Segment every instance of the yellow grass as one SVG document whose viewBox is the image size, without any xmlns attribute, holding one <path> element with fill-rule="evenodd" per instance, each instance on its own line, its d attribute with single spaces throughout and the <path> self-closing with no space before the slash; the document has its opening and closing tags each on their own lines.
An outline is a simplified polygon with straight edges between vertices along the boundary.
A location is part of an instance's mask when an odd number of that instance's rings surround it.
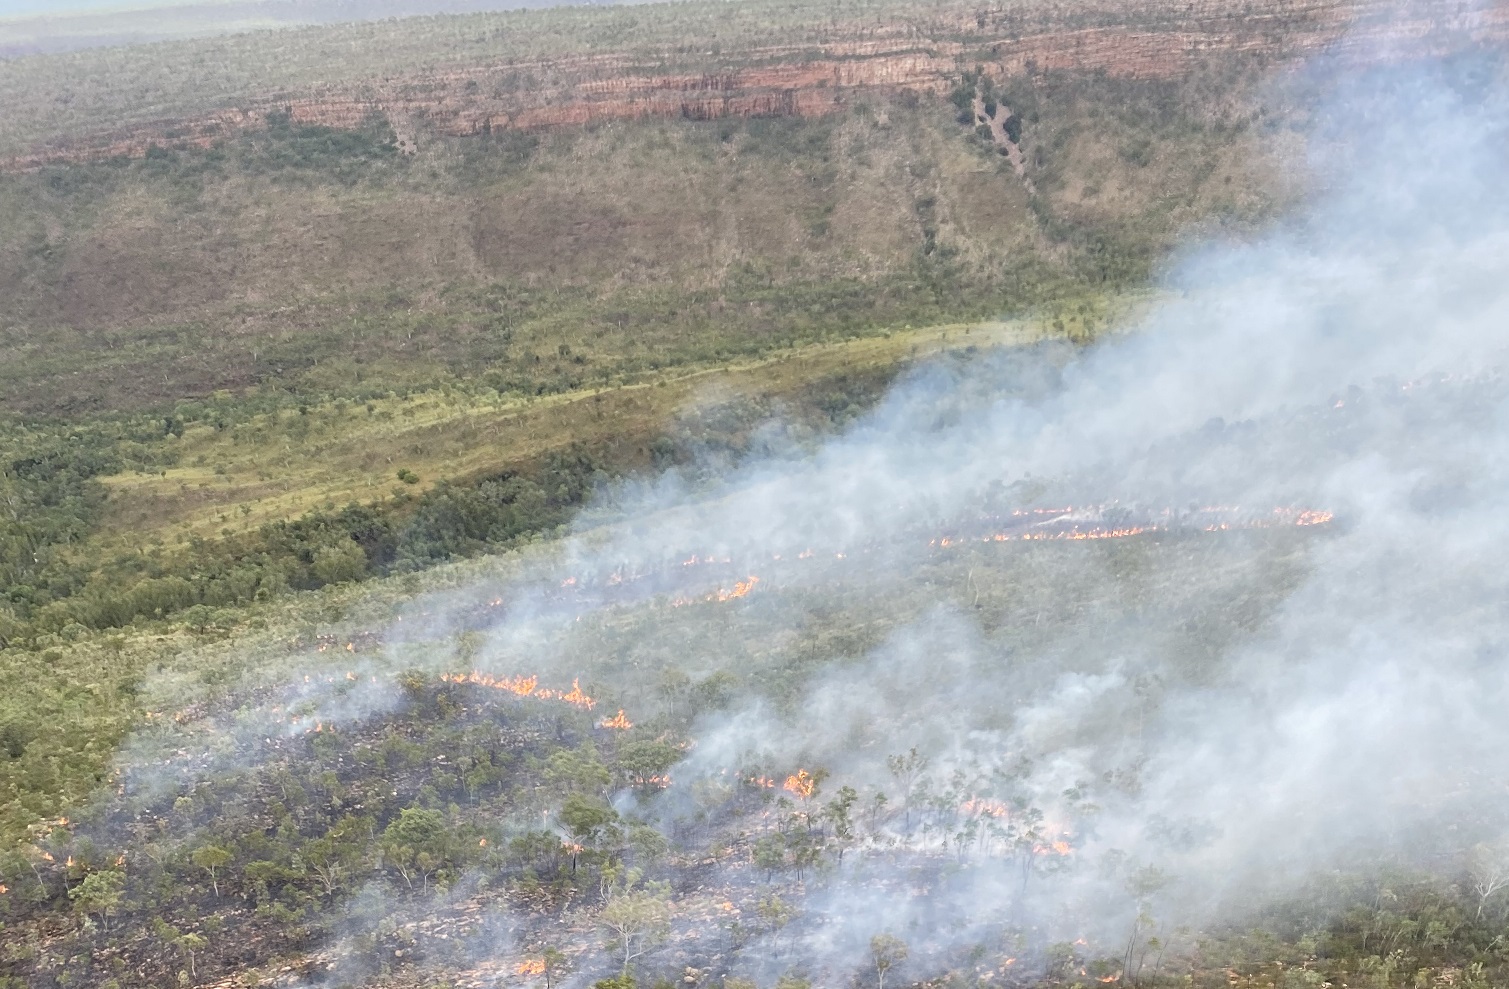
<svg viewBox="0 0 1509 989">
<path fill-rule="evenodd" d="M 224 432 L 203 426 L 188 430 L 178 442 L 181 465 L 157 474 L 122 474 L 103 479 L 111 491 L 110 516 L 100 538 L 105 549 L 216 538 L 325 508 L 419 493 L 443 479 L 464 479 L 500 471 L 581 440 L 609 433 L 647 441 L 702 390 L 714 386 L 720 393 L 780 396 L 842 370 L 886 366 L 952 348 L 1020 345 L 1044 337 L 1045 325 L 1037 320 L 978 324 L 950 324 L 828 344 L 815 344 L 763 359 L 667 372 L 625 386 L 529 399 L 500 400 L 490 393 L 441 392 L 373 401 L 370 405 L 332 403 L 268 415 Z M 403 484 L 396 475 L 401 468 L 419 475 L 418 484 Z"/>
</svg>

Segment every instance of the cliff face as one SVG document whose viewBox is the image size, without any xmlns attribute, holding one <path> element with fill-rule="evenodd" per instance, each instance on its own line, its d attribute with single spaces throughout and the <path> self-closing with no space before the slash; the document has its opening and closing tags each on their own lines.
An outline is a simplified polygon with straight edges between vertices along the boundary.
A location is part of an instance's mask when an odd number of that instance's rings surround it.
<svg viewBox="0 0 1509 989">
<path fill-rule="evenodd" d="M 1100 71 L 1115 76 L 1150 78 L 1178 76 L 1198 62 L 1227 54 L 1282 61 L 1331 50 L 1343 57 L 1409 57 L 1479 43 L 1509 40 L 1509 13 L 1502 4 L 1470 13 L 1453 0 L 1416 3 L 1406 17 L 1386 17 L 1382 0 L 1333 0 L 1237 13 L 1234 4 L 1219 0 L 1187 7 L 1179 19 L 1142 27 L 1096 26 L 1021 35 L 1003 20 L 995 25 L 985 13 L 959 25 L 951 40 L 921 38 L 899 26 L 869 30 L 870 40 L 837 38 L 817 47 L 764 48 L 697 56 L 675 55 L 681 64 L 705 62 L 704 71 L 646 72 L 644 53 L 517 60 L 467 69 L 376 80 L 355 91 L 336 89 L 264 94 L 212 112 L 35 147 L 0 162 L 10 170 L 114 156 L 141 156 L 154 145 L 207 146 L 232 133 L 265 127 L 271 114 L 287 113 L 295 123 L 350 129 L 380 113 L 409 138 L 425 134 L 459 136 L 511 129 L 528 130 L 650 118 L 717 119 L 727 117 L 821 116 L 866 93 L 940 93 L 952 87 L 964 71 L 978 66 L 997 77 L 1052 70 Z"/>
</svg>

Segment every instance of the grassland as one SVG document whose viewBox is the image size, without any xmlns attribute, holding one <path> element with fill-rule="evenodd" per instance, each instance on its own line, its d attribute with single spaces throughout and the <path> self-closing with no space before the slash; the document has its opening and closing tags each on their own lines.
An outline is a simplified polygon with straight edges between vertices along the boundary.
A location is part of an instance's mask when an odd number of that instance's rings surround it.
<svg viewBox="0 0 1509 989">
<path fill-rule="evenodd" d="M 1041 320 L 1009 324 L 944 326 L 800 348 L 778 357 L 656 375 L 643 382 L 607 390 L 538 398 L 513 404 L 454 388 L 373 401 L 371 410 L 344 401 L 259 413 L 231 426 L 193 425 L 162 440 L 172 451 L 158 460 L 182 465 L 98 477 L 109 493 L 95 530 L 62 555 L 114 584 L 150 578 L 123 561 L 141 558 L 187 574 L 211 564 L 224 547 L 257 540 L 267 525 L 310 517 L 358 501 L 402 514 L 438 482 L 466 484 L 538 461 L 547 453 L 575 446 L 633 448 L 620 470 L 671 466 L 691 444 L 737 449 L 742 431 L 760 426 L 769 415 L 783 414 L 802 436 L 820 437 L 864 410 L 894 376 L 916 361 L 952 354 L 956 359 L 1054 336 L 1053 326 Z M 3 819 L 11 841 L 36 822 L 60 815 L 98 786 L 113 759 L 113 743 L 141 719 L 144 705 L 193 704 L 193 699 L 139 699 L 136 686 L 150 670 L 183 669 L 191 682 L 218 684 L 227 674 L 214 663 L 235 663 L 248 635 L 271 645 L 352 612 L 377 622 L 418 591 L 472 583 L 497 562 L 485 562 L 364 585 L 334 580 L 316 594 L 253 595 L 232 608 L 140 616 L 125 630 L 58 627 L 26 640 L 14 635 L 7 657 L 0 734 L 36 743 L 24 759 L 0 763 L 9 776 L 0 791 L 13 794 Z M 1134 295 L 1100 302 L 1090 321 L 1127 313 L 1144 300 Z M 219 650 L 224 657 L 208 666 L 202 649 Z M 418 481 L 406 485 L 396 475 L 410 470 Z M 725 423 L 710 428 L 700 418 Z"/>
<path fill-rule="evenodd" d="M 596 446 L 610 438 L 641 447 L 674 433 L 679 415 L 708 395 L 721 404 L 747 403 L 770 412 L 786 403 L 801 415 L 812 407 L 801 395 L 843 375 L 887 377 L 911 362 L 945 349 L 1027 343 L 1052 333 L 1043 320 L 1009 324 L 957 324 L 794 348 L 780 355 L 655 373 L 635 383 L 534 398 L 512 398 L 449 387 L 356 405 L 340 401 L 258 414 L 227 429 L 197 424 L 171 442 L 177 467 L 101 477 L 110 494 L 101 540 L 91 546 L 110 552 L 145 544 L 184 543 L 195 537 L 210 540 L 339 505 L 423 494 L 442 481 L 467 483 L 527 463 L 579 441 Z M 418 478 L 407 485 L 396 480 L 397 470 L 407 470 Z"/>
</svg>

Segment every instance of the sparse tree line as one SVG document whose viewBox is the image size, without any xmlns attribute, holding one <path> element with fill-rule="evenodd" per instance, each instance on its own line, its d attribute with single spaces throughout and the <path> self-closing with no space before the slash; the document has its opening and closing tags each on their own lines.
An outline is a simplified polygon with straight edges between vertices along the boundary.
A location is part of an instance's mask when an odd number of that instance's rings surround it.
<svg viewBox="0 0 1509 989">
<path fill-rule="evenodd" d="M 726 464 L 746 455 L 753 424 L 769 412 L 762 406 L 739 410 L 734 416 L 650 438 L 617 437 L 611 442 L 577 443 L 500 474 L 440 483 L 418 494 L 408 493 L 405 467 L 394 471 L 394 495 L 386 501 L 325 509 L 213 541 L 195 537 L 182 547 L 145 546 L 104 562 L 87 550 L 106 510 L 107 492 L 99 479 L 114 474 L 158 471 L 179 465 L 172 445 L 162 441 L 193 426 L 223 429 L 254 410 L 184 403 L 166 418 L 138 417 L 71 428 L 15 433 L 0 451 L 0 637 L 0 647 L 47 648 L 89 632 L 171 619 L 199 630 L 237 623 L 236 609 L 286 593 L 426 568 L 447 561 L 508 548 L 555 532 L 592 497 L 625 473 L 671 467 L 713 457 Z M 887 375 L 846 374 L 811 387 L 808 415 L 821 429 L 844 423 L 879 398 Z M 287 427 L 294 429 L 311 414 L 305 405 Z"/>
<path fill-rule="evenodd" d="M 66 449 L 45 458 L 15 459 L 0 477 L 0 498 L 10 507 L 9 518 L 0 521 L 0 569 L 6 576 L 0 601 L 0 645 L 49 644 L 50 636 L 76 637 L 85 630 L 116 628 L 200 609 L 184 619 L 199 628 L 222 618 L 214 609 L 235 608 L 282 593 L 420 568 L 556 529 L 609 476 L 599 456 L 580 448 L 548 455 L 538 467 L 509 473 L 472 484 L 448 484 L 419 496 L 377 505 L 353 505 L 261 527 L 256 533 L 215 543 L 199 540 L 184 554 L 143 553 L 115 561 L 101 572 L 98 561 L 77 551 L 99 522 L 106 496 L 98 477 L 126 466 L 112 451 L 95 449 L 78 456 Z"/>
</svg>

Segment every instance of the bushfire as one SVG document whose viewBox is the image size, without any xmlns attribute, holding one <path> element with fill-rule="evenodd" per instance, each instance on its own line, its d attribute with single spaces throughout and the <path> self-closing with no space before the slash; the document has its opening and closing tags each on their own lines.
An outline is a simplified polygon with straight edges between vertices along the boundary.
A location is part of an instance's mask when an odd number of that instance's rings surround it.
<svg viewBox="0 0 1509 989">
<path fill-rule="evenodd" d="M 736 581 L 732 589 L 720 589 L 699 597 L 678 596 L 670 602 L 672 607 L 681 607 L 702 602 L 722 603 L 746 597 L 760 582 L 759 576 L 750 575 L 744 580 Z M 692 560 L 682 564 L 687 566 L 692 565 Z"/>
<path fill-rule="evenodd" d="M 660 774 L 638 775 L 632 777 L 630 781 L 631 785 L 637 788 L 662 790 L 668 788 L 672 783 L 671 776 Z"/>
<path fill-rule="evenodd" d="M 1327 511 L 1293 508 L 1277 508 L 1265 513 L 1251 513 L 1234 506 L 1208 506 L 1186 512 L 1160 511 L 1135 522 L 1125 519 L 1113 520 L 1118 515 L 1131 514 L 1106 507 L 1053 510 L 1043 509 L 1012 513 L 1011 527 L 972 536 L 948 536 L 935 538 L 928 544 L 941 549 L 974 542 L 1038 541 L 1120 539 L 1152 533 L 1185 530 L 1216 532 L 1324 525 L 1334 520 L 1334 514 Z M 1021 519 L 1044 516 L 1023 526 Z"/>
<path fill-rule="evenodd" d="M 531 697 L 543 700 L 555 700 L 590 711 L 595 707 L 596 701 L 581 690 L 578 679 L 574 679 L 570 691 L 564 691 L 538 687 L 539 678 L 535 676 L 496 677 L 480 671 L 473 671 L 469 673 L 449 673 L 441 675 L 441 680 L 448 683 L 471 684 L 506 691 L 521 697 Z"/>
<path fill-rule="evenodd" d="M 606 718 L 600 722 L 600 727 L 610 729 L 626 730 L 633 727 L 633 723 L 627 718 L 623 709 L 619 709 L 616 715 L 611 718 Z"/>
<path fill-rule="evenodd" d="M 939 550 L 970 544 L 1040 541 L 1078 541 L 1129 538 L 1153 533 L 1174 532 L 1213 532 L 1320 526 L 1335 520 L 1330 511 L 1286 506 L 1256 511 L 1234 506 L 1208 506 L 1185 509 L 1143 509 L 1112 504 L 1081 507 L 1019 509 L 1003 515 L 989 515 L 961 523 L 954 532 L 931 536 L 926 545 Z M 677 580 L 672 574 L 713 565 L 736 565 L 732 555 L 690 554 L 671 567 L 615 570 L 596 586 L 618 590 L 640 583 L 654 584 Z M 746 598 L 761 582 L 761 576 L 750 574 L 728 586 L 700 594 L 674 593 L 668 603 L 673 608 L 706 602 L 721 603 Z M 875 545 L 819 550 L 809 547 L 793 552 L 786 550 L 759 554 L 757 559 L 770 563 L 821 559 L 844 560 L 876 550 Z M 571 592 L 589 592 L 595 582 L 572 575 L 560 584 Z"/>
<path fill-rule="evenodd" d="M 1256 511 L 1230 506 L 1151 510 L 1110 504 L 1083 507 L 1021 509 L 963 520 L 948 533 L 915 536 L 917 543 L 939 551 L 983 543 L 1098 540 L 1128 538 L 1155 533 L 1231 531 L 1324 526 L 1335 520 L 1333 512 L 1297 507 L 1282 507 Z M 578 622 L 589 610 L 661 599 L 673 608 L 702 603 L 728 603 L 748 597 L 766 579 L 753 573 L 699 594 L 685 588 L 688 571 L 710 566 L 742 566 L 759 561 L 784 567 L 794 561 L 855 559 L 883 549 L 879 544 L 839 548 L 789 548 L 756 555 L 754 560 L 738 564 L 730 554 L 692 554 L 665 565 L 622 565 L 604 576 L 569 575 L 555 581 L 550 593 L 561 603 L 579 607 Z M 539 689 L 537 677 L 493 678 L 485 674 L 461 674 L 461 680 L 538 698 L 560 700 L 590 709 L 592 705 L 579 689 L 558 692 Z M 291 644 L 296 648 L 312 644 L 320 653 L 340 649 L 356 654 L 384 646 L 384 634 L 369 629 L 342 639 L 328 633 L 315 636 L 312 643 L 300 637 Z M 497 596 L 476 605 L 472 627 L 485 627 L 497 622 L 497 610 L 505 606 L 505 598 Z M 345 674 L 348 681 L 361 679 L 354 673 Z M 427 610 L 411 617 L 429 617 Z"/>
<path fill-rule="evenodd" d="M 982 798 L 971 798 L 963 803 L 961 807 L 964 813 L 974 816 L 986 816 L 994 818 L 1004 818 L 1009 816 L 1009 810 L 1005 804 L 999 801 Z"/>
<path fill-rule="evenodd" d="M 815 791 L 817 781 L 804 769 L 798 769 L 795 773 L 787 777 L 783 785 L 783 789 L 794 794 L 804 800 L 810 798 Z"/>
</svg>

